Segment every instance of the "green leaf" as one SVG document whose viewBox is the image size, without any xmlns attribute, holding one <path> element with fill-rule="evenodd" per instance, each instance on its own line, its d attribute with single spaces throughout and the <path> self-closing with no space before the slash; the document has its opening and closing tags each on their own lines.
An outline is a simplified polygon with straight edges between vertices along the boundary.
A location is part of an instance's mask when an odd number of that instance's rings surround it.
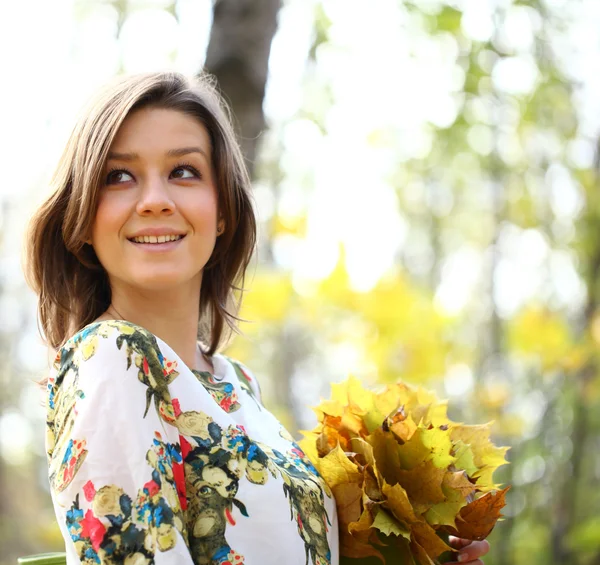
<svg viewBox="0 0 600 565">
<path fill-rule="evenodd" d="M 379 509 L 373 523 L 373 527 L 379 530 L 383 535 L 394 535 L 403 537 L 408 540 L 410 540 L 410 530 L 406 524 L 402 523 L 383 509 L 379 507 Z"/>
<path fill-rule="evenodd" d="M 461 440 L 455 441 L 455 454 L 456 460 L 454 466 L 458 469 L 463 470 L 470 476 L 472 476 L 479 470 L 475 464 L 472 450 L 470 446 Z"/>
<path fill-rule="evenodd" d="M 446 525 L 455 527 L 455 520 L 458 513 L 468 502 L 464 499 L 463 500 L 454 502 L 447 501 L 445 502 L 439 503 L 431 507 L 424 515 L 425 518 L 430 525 Z"/>
<path fill-rule="evenodd" d="M 441 469 L 445 469 L 451 464 L 455 462 L 455 457 L 451 456 L 452 444 L 450 437 L 450 433 L 448 429 L 438 428 L 426 429 L 421 431 L 423 445 L 431 450 L 431 460 L 435 466 Z"/>
<path fill-rule="evenodd" d="M 398 448 L 397 452 L 401 463 L 401 467 L 409 470 L 413 468 L 427 460 L 431 453 L 430 449 L 426 446 L 425 446 L 422 438 L 423 430 L 419 428 L 413 435 L 410 440 L 406 442 Z"/>
</svg>

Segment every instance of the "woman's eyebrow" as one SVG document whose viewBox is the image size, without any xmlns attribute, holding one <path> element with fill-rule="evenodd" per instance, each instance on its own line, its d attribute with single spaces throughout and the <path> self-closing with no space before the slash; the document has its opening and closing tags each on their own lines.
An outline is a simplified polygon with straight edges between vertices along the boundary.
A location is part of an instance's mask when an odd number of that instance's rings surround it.
<svg viewBox="0 0 600 565">
<path fill-rule="evenodd" d="M 177 157 L 192 153 L 199 153 L 207 159 L 209 158 L 206 153 L 203 149 L 199 147 L 194 146 L 192 147 L 186 147 L 178 149 L 173 149 L 168 151 L 167 154 L 169 156 L 175 156 Z"/>
<path fill-rule="evenodd" d="M 131 161 L 136 161 L 139 157 L 139 155 L 135 153 L 127 153 L 109 152 L 107 156 L 108 160 Z"/>
<path fill-rule="evenodd" d="M 199 147 L 194 146 L 190 147 L 186 147 L 168 150 L 166 155 L 170 157 L 180 157 L 192 153 L 198 153 L 202 155 L 207 159 L 209 159 L 205 151 Z M 109 152 L 107 158 L 108 160 L 131 161 L 139 160 L 139 154 L 135 153 L 129 153 Z"/>
</svg>

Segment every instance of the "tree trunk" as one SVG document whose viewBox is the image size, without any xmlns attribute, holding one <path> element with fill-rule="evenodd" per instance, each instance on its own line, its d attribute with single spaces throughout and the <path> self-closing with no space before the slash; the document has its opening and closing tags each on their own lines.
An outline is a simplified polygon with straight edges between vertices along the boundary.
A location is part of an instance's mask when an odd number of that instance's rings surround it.
<svg viewBox="0 0 600 565">
<path fill-rule="evenodd" d="M 262 108 L 268 72 L 268 63 L 271 45 L 277 26 L 277 17 L 281 4 L 281 0 L 215 0 L 213 21 L 204 69 L 216 77 L 222 93 L 231 107 L 241 141 L 241 145 L 251 176 L 253 172 L 259 137 L 265 126 L 264 114 Z"/>
</svg>

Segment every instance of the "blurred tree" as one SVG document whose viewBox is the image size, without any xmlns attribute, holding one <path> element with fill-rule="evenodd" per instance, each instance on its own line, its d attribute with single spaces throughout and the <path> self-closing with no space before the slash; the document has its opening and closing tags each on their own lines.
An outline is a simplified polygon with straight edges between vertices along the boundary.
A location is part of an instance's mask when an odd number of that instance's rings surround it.
<svg viewBox="0 0 600 565">
<path fill-rule="evenodd" d="M 231 107 L 241 140 L 242 148 L 251 174 L 254 169 L 259 139 L 265 127 L 264 113 L 262 108 L 268 74 L 268 63 L 272 40 L 277 28 L 277 17 L 281 4 L 281 0 L 216 0 L 214 4 L 212 29 L 206 55 L 205 69 L 216 77 L 221 90 Z"/>
</svg>

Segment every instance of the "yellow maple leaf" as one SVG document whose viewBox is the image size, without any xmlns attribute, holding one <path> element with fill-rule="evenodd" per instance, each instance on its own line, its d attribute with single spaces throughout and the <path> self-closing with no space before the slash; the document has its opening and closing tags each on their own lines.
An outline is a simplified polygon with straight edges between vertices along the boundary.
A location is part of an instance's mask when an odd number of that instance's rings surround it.
<svg viewBox="0 0 600 565">
<path fill-rule="evenodd" d="M 373 408 L 373 393 L 369 390 L 364 388 L 359 380 L 351 375 L 348 379 L 341 383 L 331 383 L 332 396 L 332 400 L 348 407 L 353 411 L 357 413 L 364 413 Z"/>
<path fill-rule="evenodd" d="M 400 484 L 390 485 L 384 482 L 382 486 L 382 491 L 386 498 L 385 507 L 389 509 L 396 518 L 401 521 L 411 525 L 419 521 L 419 519 L 415 513 L 406 491 Z"/>
<path fill-rule="evenodd" d="M 473 464 L 478 468 L 475 472 L 465 469 L 471 478 L 477 478 L 477 484 L 479 489 L 483 491 L 489 491 L 497 488 L 492 479 L 494 471 L 500 466 L 506 463 L 505 455 L 509 447 L 497 447 L 489 440 L 491 423 L 490 423 L 481 425 L 475 425 L 453 424 L 451 427 L 450 436 L 455 443 L 462 442 L 460 445 L 463 450 L 463 464 L 466 460 L 464 457 L 468 455 L 468 451 L 464 449 L 463 445 L 468 445 L 473 457 Z"/>
<path fill-rule="evenodd" d="M 362 483 L 362 474 L 359 470 L 357 465 L 351 462 L 343 450 L 338 446 L 332 450 L 324 457 L 318 459 L 318 470 L 331 489 L 340 484 L 353 483 Z"/>
<path fill-rule="evenodd" d="M 441 427 L 437 428 L 423 429 L 421 435 L 423 445 L 431 450 L 431 459 L 435 466 L 441 469 L 445 469 L 457 460 L 451 453 L 452 449 L 452 443 L 448 430 Z"/>
</svg>

